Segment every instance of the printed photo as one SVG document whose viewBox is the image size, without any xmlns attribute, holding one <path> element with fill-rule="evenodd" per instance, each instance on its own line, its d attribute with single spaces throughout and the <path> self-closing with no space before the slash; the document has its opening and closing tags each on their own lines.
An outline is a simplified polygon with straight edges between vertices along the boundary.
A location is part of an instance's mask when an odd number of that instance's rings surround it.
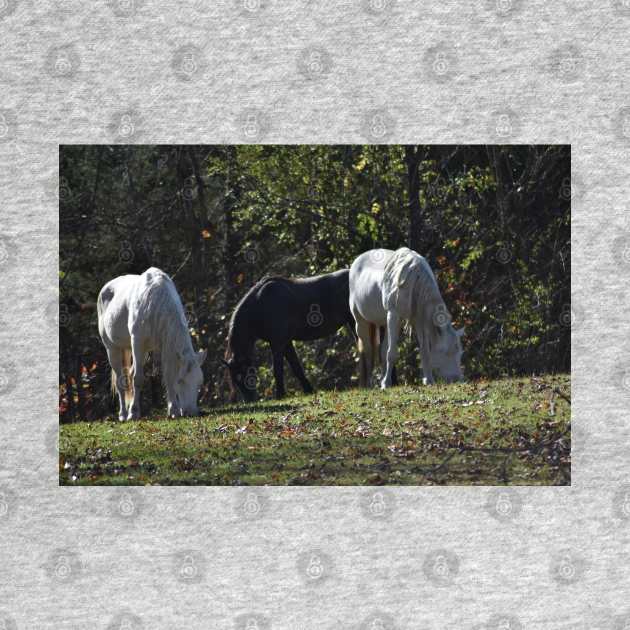
<svg viewBox="0 0 630 630">
<path fill-rule="evenodd" d="M 213 146 L 61 145 L 59 151 L 60 266 L 59 271 L 59 479 L 61 485 L 378 485 L 571 485 L 571 147 L 564 145 L 221 145 Z"/>
</svg>

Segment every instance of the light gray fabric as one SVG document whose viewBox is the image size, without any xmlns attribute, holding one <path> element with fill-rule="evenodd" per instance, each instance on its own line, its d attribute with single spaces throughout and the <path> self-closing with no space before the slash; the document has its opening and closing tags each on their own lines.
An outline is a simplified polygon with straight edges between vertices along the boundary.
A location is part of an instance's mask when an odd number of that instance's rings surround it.
<svg viewBox="0 0 630 630">
<path fill-rule="evenodd" d="M 0 442 L 1 613 L 5 628 L 389 628 L 627 628 L 630 618 L 628 447 L 630 443 L 628 337 L 630 95 L 628 91 L 628 38 L 630 7 L 627 1 L 473 0 L 469 2 L 253 0 L 202 2 L 0 0 L 0 275 L 2 283 L 0 319 Z M 374 490 L 337 488 L 240 490 L 225 488 L 70 489 L 57 487 L 57 393 L 58 143 L 148 142 L 153 143 L 312 142 L 571 143 L 573 168 L 573 484 L 572 488 L 515 489 L 502 496 L 493 488 L 386 488 L 373 510 Z"/>
</svg>

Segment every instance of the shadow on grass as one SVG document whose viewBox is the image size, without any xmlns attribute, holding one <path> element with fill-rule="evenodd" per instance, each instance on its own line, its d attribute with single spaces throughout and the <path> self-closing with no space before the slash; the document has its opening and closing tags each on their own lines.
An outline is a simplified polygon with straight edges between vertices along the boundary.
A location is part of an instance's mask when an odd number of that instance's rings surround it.
<svg viewBox="0 0 630 630">
<path fill-rule="evenodd" d="M 275 404 L 266 404 L 263 400 L 250 403 L 237 403 L 232 405 L 228 405 L 216 408 L 211 408 L 201 415 L 205 416 L 212 416 L 230 414 L 261 412 L 273 412 L 294 411 L 304 406 L 304 403 L 296 403 L 292 404 L 279 402 Z"/>
<path fill-rule="evenodd" d="M 116 416 L 111 416 L 95 419 L 78 420 L 71 423 L 61 423 L 64 424 L 100 423 L 111 422 L 123 424 L 128 424 L 148 421 L 159 422 L 210 418 L 225 415 L 235 415 L 244 413 L 267 412 L 271 413 L 276 412 L 286 412 L 295 411 L 303 407 L 304 403 L 295 403 L 291 404 L 287 403 L 267 404 L 263 401 L 259 401 L 251 403 L 239 403 L 231 405 L 226 405 L 221 407 L 201 409 L 199 416 L 186 416 L 183 418 L 170 418 L 164 414 L 156 415 L 144 415 L 138 419 L 120 421 Z"/>
</svg>

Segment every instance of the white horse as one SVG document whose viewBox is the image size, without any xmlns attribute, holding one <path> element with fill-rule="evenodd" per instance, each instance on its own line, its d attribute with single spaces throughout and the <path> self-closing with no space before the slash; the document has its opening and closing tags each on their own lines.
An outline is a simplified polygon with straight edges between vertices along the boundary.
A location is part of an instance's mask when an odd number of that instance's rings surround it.
<svg viewBox="0 0 630 630">
<path fill-rule="evenodd" d="M 148 352 L 159 352 L 161 359 L 161 369 L 167 395 L 169 417 L 198 415 L 197 396 L 203 382 L 201 366 L 206 357 L 206 351 L 194 352 L 182 303 L 174 284 L 168 275 L 156 268 L 151 268 L 140 275 L 128 275 L 117 277 L 106 284 L 99 293 L 97 304 L 99 333 L 107 352 L 112 371 L 112 388 L 117 391 L 120 403 L 119 420 L 140 418 L 140 400 L 143 381 L 143 365 Z"/>
<path fill-rule="evenodd" d="M 349 282 L 350 296 L 350 308 L 356 322 L 356 331 L 359 338 L 360 372 L 360 386 L 369 386 L 376 352 L 379 345 L 378 328 L 387 325 L 386 339 L 381 340 L 381 364 L 386 363 L 386 369 L 381 381 L 381 388 L 390 387 L 393 366 L 398 354 L 397 345 L 402 319 L 414 328 L 420 348 L 424 384 L 434 383 L 433 370 L 447 382 L 463 380 L 461 365 L 462 348 L 460 339 L 465 329 L 455 330 L 452 325 L 450 315 L 440 294 L 436 279 L 426 259 L 408 248 L 401 248 L 395 251 L 384 249 L 370 250 L 357 257 L 350 268 Z"/>
</svg>

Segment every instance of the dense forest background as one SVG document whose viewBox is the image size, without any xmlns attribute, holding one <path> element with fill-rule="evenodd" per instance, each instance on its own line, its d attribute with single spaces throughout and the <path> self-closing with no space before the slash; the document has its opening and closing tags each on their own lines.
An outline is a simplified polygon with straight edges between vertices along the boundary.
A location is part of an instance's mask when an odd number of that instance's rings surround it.
<svg viewBox="0 0 630 630">
<path fill-rule="evenodd" d="M 66 422 L 110 416 L 116 407 L 109 388 L 109 365 L 97 331 L 96 298 L 101 287 L 111 278 L 157 266 L 172 276 L 186 308 L 195 347 L 209 349 L 204 369 L 206 385 L 199 402 L 206 406 L 226 402 L 229 392 L 222 364 L 228 322 L 233 308 L 252 284 L 266 274 L 313 275 L 348 267 L 359 253 L 371 248 L 409 246 L 429 259 L 456 326 L 466 325 L 464 368 L 467 378 L 570 371 L 570 146 L 242 146 L 61 146 L 59 199 L 60 211 L 60 420 Z M 318 388 L 346 388 L 356 384 L 356 355 L 352 339 L 343 329 L 334 337 L 296 346 L 309 378 Z M 412 339 L 403 339 L 399 367 L 401 382 L 416 383 L 420 377 L 418 354 Z M 159 372 L 151 367 L 144 397 L 144 411 L 164 404 Z M 261 343 L 258 348 L 259 391 L 270 396 L 272 381 L 269 349 Z M 287 387 L 298 388 L 289 370 Z"/>
</svg>

